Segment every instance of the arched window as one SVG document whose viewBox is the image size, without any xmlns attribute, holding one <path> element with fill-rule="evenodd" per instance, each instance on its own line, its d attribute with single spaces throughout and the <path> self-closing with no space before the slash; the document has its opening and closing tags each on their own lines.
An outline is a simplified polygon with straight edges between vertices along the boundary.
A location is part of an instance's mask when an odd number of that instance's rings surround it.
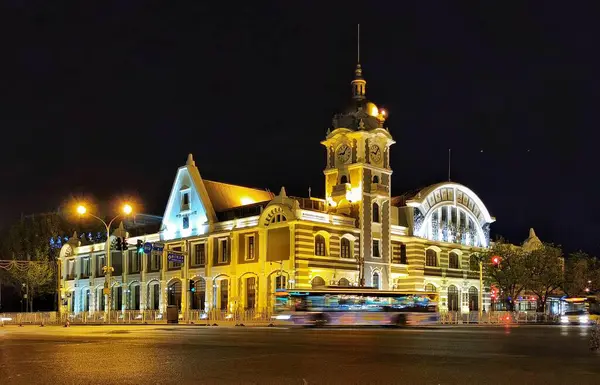
<svg viewBox="0 0 600 385">
<path fill-rule="evenodd" d="M 449 255 L 449 268 L 458 269 L 459 267 L 459 255 L 455 252 L 450 252 Z"/>
<path fill-rule="evenodd" d="M 426 266 L 432 267 L 436 267 L 437 265 L 437 252 L 433 249 L 427 249 L 426 252 Z"/>
<path fill-rule="evenodd" d="M 286 222 L 287 220 L 287 219 L 284 214 L 279 213 L 274 215 L 273 216 L 270 221 L 270 223 L 277 223 Z"/>
<path fill-rule="evenodd" d="M 339 281 L 338 285 L 340 286 L 344 286 L 345 287 L 350 286 L 350 282 L 349 280 L 345 278 L 341 278 Z"/>
<path fill-rule="evenodd" d="M 344 184 L 348 183 L 348 179 L 346 175 L 342 175 L 340 179 L 340 184 Z"/>
<path fill-rule="evenodd" d="M 311 284 L 313 288 L 321 287 L 324 287 L 325 285 L 325 281 L 322 277 L 318 276 L 316 276 L 312 279 Z"/>
<path fill-rule="evenodd" d="M 436 292 L 436 288 L 433 284 L 429 283 L 430 284 L 425 285 L 425 292 L 432 292 L 430 293 Z"/>
<path fill-rule="evenodd" d="M 407 259 L 406 249 L 406 245 L 403 243 L 401 243 L 400 246 L 400 263 L 403 264 L 408 264 Z"/>
<path fill-rule="evenodd" d="M 341 241 L 340 250 L 340 254 L 341 258 L 352 258 L 351 249 L 351 243 L 349 239 L 347 238 L 342 238 Z"/>
<path fill-rule="evenodd" d="M 468 295 L 469 311 L 478 311 L 479 309 L 479 299 L 478 290 L 476 287 L 472 286 L 469 288 Z"/>
<path fill-rule="evenodd" d="M 205 306 L 206 283 L 204 279 L 201 277 L 195 280 L 194 291 L 192 295 L 192 304 L 191 308 L 197 310 L 204 310 Z"/>
<path fill-rule="evenodd" d="M 324 236 L 320 235 L 316 235 L 315 240 L 315 255 L 320 256 L 325 256 L 326 254 L 326 242 Z"/>
<path fill-rule="evenodd" d="M 469 261 L 469 266 L 471 271 L 478 271 L 479 269 L 479 261 L 476 255 L 474 254 L 470 256 Z"/>
<path fill-rule="evenodd" d="M 374 177 L 373 175 L 373 183 L 379 183 L 379 178 L 376 174 Z"/>
<path fill-rule="evenodd" d="M 457 286 L 451 285 L 448 287 L 448 310 L 451 311 L 458 311 L 459 309 L 459 298 Z"/>
<path fill-rule="evenodd" d="M 286 287 L 286 277 L 282 275 L 278 275 L 280 276 L 275 277 L 275 285 L 276 289 L 285 289 Z"/>
<path fill-rule="evenodd" d="M 380 288 L 380 277 L 378 272 L 374 272 L 372 276 L 372 286 L 378 289 Z"/>
<path fill-rule="evenodd" d="M 373 206 L 373 222 L 377 223 L 381 222 L 380 221 L 379 204 L 378 203 L 374 203 Z"/>
</svg>

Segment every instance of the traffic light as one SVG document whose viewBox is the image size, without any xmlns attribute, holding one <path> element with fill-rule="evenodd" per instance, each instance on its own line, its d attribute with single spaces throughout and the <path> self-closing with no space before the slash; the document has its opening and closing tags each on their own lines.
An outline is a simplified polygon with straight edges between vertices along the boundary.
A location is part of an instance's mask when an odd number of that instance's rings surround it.
<svg viewBox="0 0 600 385">
<path fill-rule="evenodd" d="M 497 266 L 499 265 L 500 261 L 500 257 L 496 256 L 495 255 L 492 259 L 492 263 Z"/>
<path fill-rule="evenodd" d="M 127 240 L 124 236 L 122 239 L 122 249 L 120 249 L 124 251 L 127 250 L 129 246 L 127 242 Z"/>
<path fill-rule="evenodd" d="M 114 249 L 117 250 L 122 250 L 122 239 L 120 237 L 116 237 L 114 243 Z"/>
<path fill-rule="evenodd" d="M 143 253 L 144 251 L 144 246 L 142 240 L 137 239 L 136 248 L 138 253 Z"/>
<path fill-rule="evenodd" d="M 196 290 L 195 286 L 195 282 L 194 280 L 190 280 L 189 285 L 189 291 L 191 292 L 195 292 Z"/>
</svg>

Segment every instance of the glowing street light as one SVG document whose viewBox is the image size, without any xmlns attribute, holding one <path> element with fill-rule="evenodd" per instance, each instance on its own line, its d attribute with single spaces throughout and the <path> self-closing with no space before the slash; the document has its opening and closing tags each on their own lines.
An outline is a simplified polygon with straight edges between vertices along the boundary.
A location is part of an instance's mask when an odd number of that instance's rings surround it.
<svg viewBox="0 0 600 385">
<path fill-rule="evenodd" d="M 131 205 L 127 204 L 124 204 L 122 208 L 123 213 L 126 215 L 127 215 L 131 214 L 133 210 Z"/>
<path fill-rule="evenodd" d="M 110 289 L 105 292 L 107 296 L 106 316 L 107 322 L 110 323 L 110 314 L 112 298 L 111 292 L 110 290 L 111 275 L 114 269 L 111 265 L 110 231 L 111 225 L 117 218 L 129 215 L 134 211 L 130 204 L 126 203 L 121 208 L 121 213 L 112 218 L 108 223 L 103 219 L 91 213 L 88 213 L 87 208 L 82 204 L 77 206 L 76 210 L 79 215 L 83 215 L 86 214 L 100 221 L 105 226 L 106 232 L 106 242 L 105 246 L 106 256 L 106 266 L 102 267 L 105 273 L 105 289 Z"/>
</svg>

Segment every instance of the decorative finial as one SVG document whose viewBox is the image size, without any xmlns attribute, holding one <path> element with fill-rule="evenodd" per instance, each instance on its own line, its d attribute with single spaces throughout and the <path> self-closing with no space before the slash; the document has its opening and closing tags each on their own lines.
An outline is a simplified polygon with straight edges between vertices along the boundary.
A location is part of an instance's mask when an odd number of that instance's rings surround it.
<svg viewBox="0 0 600 385">
<path fill-rule="evenodd" d="M 188 157 L 186 163 L 186 165 L 191 166 L 195 166 L 195 162 L 193 158 L 193 156 L 190 152 L 188 155 Z"/>
<path fill-rule="evenodd" d="M 536 235 L 535 232 L 533 228 L 530 228 L 529 234 L 529 238 L 533 238 L 537 236 Z"/>
<path fill-rule="evenodd" d="M 282 186 L 280 191 L 279 196 L 283 197 L 287 197 L 286 191 L 284 186 Z"/>
<path fill-rule="evenodd" d="M 359 129 L 363 130 L 365 129 L 365 125 L 363 119 L 360 119 L 359 124 Z"/>
</svg>

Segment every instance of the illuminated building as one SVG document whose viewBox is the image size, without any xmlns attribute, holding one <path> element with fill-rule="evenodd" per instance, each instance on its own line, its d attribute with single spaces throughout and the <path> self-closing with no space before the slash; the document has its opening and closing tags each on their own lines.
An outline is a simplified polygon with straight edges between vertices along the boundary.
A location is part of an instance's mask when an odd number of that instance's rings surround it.
<svg viewBox="0 0 600 385">
<path fill-rule="evenodd" d="M 116 309 L 165 309 L 167 304 L 176 304 L 182 309 L 264 309 L 272 307 L 276 288 L 304 288 L 332 286 L 368 286 L 388 290 L 436 291 L 440 293 L 440 308 L 458 311 L 478 310 L 479 287 L 479 264 L 472 255 L 489 245 L 489 226 L 494 220 L 479 197 L 467 187 L 453 182 L 443 182 L 400 196 L 391 196 L 392 171 L 390 161 L 394 139 L 385 124 L 387 112 L 366 99 L 366 83 L 359 63 L 352 84 L 352 100 L 349 108 L 335 117 L 322 143 L 327 153 L 324 175 L 326 196 L 322 199 L 289 197 L 283 187 L 277 196 L 267 191 L 203 180 L 191 154 L 177 173 L 158 233 L 128 239 L 129 245 L 135 245 L 137 240 L 154 245 L 154 249 L 148 254 L 132 249 L 124 253 L 113 252 L 114 277 L 113 302 Z M 61 252 L 62 280 L 61 293 L 67 311 L 102 310 L 104 305 L 102 268 L 104 261 L 104 244 L 81 246 L 72 244 L 64 246 Z M 184 254 L 184 264 L 168 261 L 171 252 Z M 485 297 L 484 306 L 489 310 L 489 298 Z M 191 279 L 195 282 L 194 291 L 189 290 Z"/>
</svg>

